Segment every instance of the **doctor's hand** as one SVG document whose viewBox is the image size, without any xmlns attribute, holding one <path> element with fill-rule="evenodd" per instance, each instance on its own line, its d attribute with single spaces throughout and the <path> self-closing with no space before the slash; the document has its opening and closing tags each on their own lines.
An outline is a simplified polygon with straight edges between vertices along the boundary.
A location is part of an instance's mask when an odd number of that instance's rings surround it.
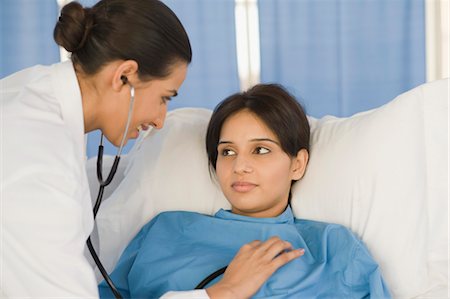
<svg viewBox="0 0 450 299">
<path fill-rule="evenodd" d="M 227 268 L 221 281 L 214 285 L 206 289 L 208 295 L 211 299 L 230 298 L 240 299 L 249 298 L 257 292 L 260 288 L 275 271 L 292 260 L 301 256 L 304 254 L 304 249 L 292 249 L 292 245 L 288 242 L 284 241 L 277 237 L 273 237 L 264 242 L 254 241 L 242 246 L 237 254 Z"/>
</svg>

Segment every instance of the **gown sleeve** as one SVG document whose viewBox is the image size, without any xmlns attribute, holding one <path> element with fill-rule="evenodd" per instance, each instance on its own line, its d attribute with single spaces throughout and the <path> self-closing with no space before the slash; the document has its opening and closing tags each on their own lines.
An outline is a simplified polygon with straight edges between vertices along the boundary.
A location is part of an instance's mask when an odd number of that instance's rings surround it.
<svg viewBox="0 0 450 299">
<path fill-rule="evenodd" d="M 366 247 L 360 240 L 355 247 L 352 256 L 352 261 L 346 271 L 345 276 L 351 286 L 352 296 L 356 296 L 360 298 L 374 298 L 378 299 L 387 298 L 391 298 L 387 285 L 383 278 L 379 265 L 375 261 Z"/>
</svg>

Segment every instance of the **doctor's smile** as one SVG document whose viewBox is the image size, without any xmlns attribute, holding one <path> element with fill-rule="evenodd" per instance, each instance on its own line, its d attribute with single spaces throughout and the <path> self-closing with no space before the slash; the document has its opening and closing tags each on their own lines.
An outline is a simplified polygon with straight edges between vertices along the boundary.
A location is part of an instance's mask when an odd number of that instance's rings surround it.
<svg viewBox="0 0 450 299">
<path fill-rule="evenodd" d="M 139 132 L 142 131 L 147 131 L 150 127 L 152 125 L 146 124 L 142 124 L 138 126 L 137 129 Z"/>
</svg>

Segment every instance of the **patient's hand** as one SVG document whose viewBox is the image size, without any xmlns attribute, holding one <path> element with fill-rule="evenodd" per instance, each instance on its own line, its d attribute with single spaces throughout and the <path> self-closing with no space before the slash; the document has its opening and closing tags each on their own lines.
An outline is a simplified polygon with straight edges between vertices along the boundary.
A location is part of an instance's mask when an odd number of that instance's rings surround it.
<svg viewBox="0 0 450 299">
<path fill-rule="evenodd" d="M 244 245 L 239 251 L 227 268 L 221 281 L 207 289 L 208 296 L 213 299 L 226 298 L 236 298 L 234 299 L 248 298 L 255 294 L 264 283 L 276 270 L 294 259 L 303 255 L 305 250 L 301 249 L 292 250 L 291 244 L 276 237 L 273 237 L 264 242 L 258 241 L 254 241 Z"/>
</svg>

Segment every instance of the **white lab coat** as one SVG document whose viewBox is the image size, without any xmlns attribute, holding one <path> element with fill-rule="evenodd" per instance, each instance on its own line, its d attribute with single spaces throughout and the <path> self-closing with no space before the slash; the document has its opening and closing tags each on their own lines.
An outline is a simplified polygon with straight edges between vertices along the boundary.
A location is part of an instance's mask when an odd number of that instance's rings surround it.
<svg viewBox="0 0 450 299">
<path fill-rule="evenodd" d="M 85 242 L 93 228 L 93 214 L 85 166 L 84 125 L 80 91 L 71 61 L 46 67 L 36 66 L 17 73 L 1 81 L 2 134 L 1 139 L 2 176 L 1 180 L 2 210 L 2 262 L 3 266 L 2 285 L 4 295 L 11 297 L 39 297 L 44 298 L 61 297 L 97 298 L 98 294 L 94 273 L 84 254 Z"/>
<path fill-rule="evenodd" d="M 0 174 L 1 218 L 1 274 L 0 281 L 1 295 L 9 297 L 48 298 L 52 297 L 89 298 L 99 298 L 94 272 L 84 254 L 86 241 L 93 228 L 93 212 L 85 166 L 84 123 L 80 90 L 72 63 L 68 61 L 50 66 L 36 66 L 19 72 L 0 81 L 1 97 L 0 158 L 1 170 Z M 209 298 L 204 290 L 190 292 L 166 294 L 165 298 Z"/>
</svg>

